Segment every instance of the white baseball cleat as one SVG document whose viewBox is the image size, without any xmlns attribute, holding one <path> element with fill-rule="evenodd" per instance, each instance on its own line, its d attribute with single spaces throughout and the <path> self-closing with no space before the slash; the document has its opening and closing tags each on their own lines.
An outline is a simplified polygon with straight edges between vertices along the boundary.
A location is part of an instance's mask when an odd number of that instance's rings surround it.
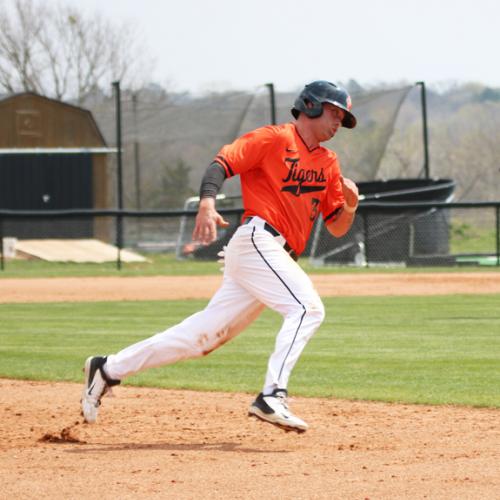
<svg viewBox="0 0 500 500">
<path fill-rule="evenodd" d="M 86 360 L 84 369 L 85 375 L 85 382 L 81 402 L 84 419 L 87 423 L 95 423 L 97 419 L 98 410 L 101 403 L 101 399 L 106 393 L 110 391 L 111 387 L 120 383 L 120 380 L 113 380 L 108 377 L 104 371 L 103 367 L 106 362 L 106 357 L 94 356 L 96 357 L 90 357 Z"/>
<path fill-rule="evenodd" d="M 291 430 L 300 433 L 304 432 L 309 428 L 308 424 L 301 419 L 291 413 L 287 404 L 287 398 L 288 394 L 286 389 L 278 389 L 274 390 L 272 394 L 268 395 L 259 394 L 255 401 L 251 405 L 249 409 L 249 415 L 254 416 L 289 431 Z"/>
</svg>

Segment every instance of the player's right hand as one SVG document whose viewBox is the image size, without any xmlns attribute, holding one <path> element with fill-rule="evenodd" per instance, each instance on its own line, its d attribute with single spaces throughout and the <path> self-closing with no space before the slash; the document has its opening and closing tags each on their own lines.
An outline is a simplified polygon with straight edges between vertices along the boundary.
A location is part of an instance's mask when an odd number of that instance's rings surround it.
<svg viewBox="0 0 500 500">
<path fill-rule="evenodd" d="M 215 241 L 217 237 L 217 226 L 222 227 L 229 227 L 229 222 L 224 219 L 215 209 L 215 200 L 212 198 L 203 198 L 200 203 L 196 219 L 195 226 L 192 237 L 193 241 L 198 242 L 204 245 L 207 245 Z"/>
<path fill-rule="evenodd" d="M 347 211 L 354 212 L 358 206 L 359 200 L 359 191 L 357 185 L 350 179 L 341 176 L 341 180 L 343 193 L 345 200 L 345 206 L 352 210 Z"/>
</svg>

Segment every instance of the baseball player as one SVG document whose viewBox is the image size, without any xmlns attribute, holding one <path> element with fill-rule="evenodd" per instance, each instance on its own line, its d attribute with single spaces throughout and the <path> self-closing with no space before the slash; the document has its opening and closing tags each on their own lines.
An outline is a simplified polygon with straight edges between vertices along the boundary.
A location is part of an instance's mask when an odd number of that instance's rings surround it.
<svg viewBox="0 0 500 500">
<path fill-rule="evenodd" d="M 95 423 L 102 396 L 126 377 L 146 369 L 206 355 L 238 334 L 256 318 L 265 306 L 282 314 L 283 322 L 270 357 L 262 391 L 249 407 L 249 414 L 286 429 L 302 432 L 308 428 L 307 423 L 292 413 L 287 404 L 287 387 L 291 372 L 306 344 L 324 319 L 324 307 L 311 281 L 295 260 L 305 247 L 316 218 L 321 215 L 331 235 L 338 237 L 344 235 L 352 225 L 358 202 L 358 190 L 354 182 L 342 176 L 337 155 L 319 144 L 332 138 L 341 126 L 354 129 L 357 120 L 351 112 L 351 98 L 343 88 L 328 81 L 315 81 L 305 86 L 297 98 L 291 111 L 295 120 L 289 123 L 259 128 L 242 136 L 220 150 L 206 172 L 201 184 L 199 208 L 192 239 L 203 244 L 211 244 L 217 237 L 217 227 L 225 227 L 229 224 L 216 210 L 215 199 L 225 179 L 240 175 L 244 212 L 241 223 L 225 249 L 223 278 L 221 286 L 204 309 L 162 332 L 106 357 L 91 356 L 85 362 L 85 384 L 82 400 L 84 419 Z"/>
</svg>

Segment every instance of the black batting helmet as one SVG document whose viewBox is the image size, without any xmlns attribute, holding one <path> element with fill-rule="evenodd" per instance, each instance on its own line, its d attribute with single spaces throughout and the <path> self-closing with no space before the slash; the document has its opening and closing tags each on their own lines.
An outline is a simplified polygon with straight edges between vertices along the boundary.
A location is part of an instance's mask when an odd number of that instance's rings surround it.
<svg viewBox="0 0 500 500">
<path fill-rule="evenodd" d="M 357 122 L 356 118 L 350 111 L 352 106 L 350 97 L 346 90 L 334 83 L 320 80 L 306 85 L 295 101 L 294 106 L 291 111 L 294 118 L 298 118 L 301 111 L 311 118 L 316 118 L 322 115 L 323 109 L 323 103 L 327 102 L 343 110 L 345 115 L 342 121 L 342 126 L 348 128 L 354 128 Z"/>
</svg>

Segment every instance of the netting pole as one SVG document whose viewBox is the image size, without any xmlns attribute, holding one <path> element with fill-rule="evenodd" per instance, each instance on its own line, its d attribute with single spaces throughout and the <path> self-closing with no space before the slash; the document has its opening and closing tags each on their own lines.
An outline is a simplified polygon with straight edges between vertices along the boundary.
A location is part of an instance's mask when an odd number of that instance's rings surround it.
<svg viewBox="0 0 500 500">
<path fill-rule="evenodd" d="M 425 82 L 421 81 L 415 83 L 421 87 L 421 99 L 422 113 L 423 135 L 424 157 L 424 164 L 425 178 L 430 179 L 429 155 L 428 140 L 428 131 L 427 114 L 426 95 L 426 91 Z"/>
<path fill-rule="evenodd" d="M 120 82 L 116 80 L 113 84 L 115 92 L 116 118 L 116 131 L 117 153 L 117 188 L 118 208 L 121 212 L 123 208 L 123 189 L 122 166 L 122 142 L 121 119 L 121 105 Z M 118 249 L 117 256 L 117 269 L 121 270 L 121 252 L 123 235 L 122 234 L 122 216 L 118 214 L 116 224 L 116 241 Z"/>
<path fill-rule="evenodd" d="M 271 118 L 271 122 L 272 126 L 277 124 L 276 111 L 275 95 L 274 88 L 274 84 L 272 83 L 267 83 L 266 86 L 268 87 L 270 95 L 270 102 Z"/>
<path fill-rule="evenodd" d="M 137 92 L 134 92 L 132 96 L 133 111 L 134 129 L 134 164 L 135 176 L 136 208 L 139 212 L 142 208 L 141 197 L 142 196 L 141 189 L 141 171 L 140 167 L 139 144 L 138 136 L 137 113 Z M 142 220 L 139 218 L 137 218 L 137 242 L 141 241 L 142 237 Z"/>
</svg>

